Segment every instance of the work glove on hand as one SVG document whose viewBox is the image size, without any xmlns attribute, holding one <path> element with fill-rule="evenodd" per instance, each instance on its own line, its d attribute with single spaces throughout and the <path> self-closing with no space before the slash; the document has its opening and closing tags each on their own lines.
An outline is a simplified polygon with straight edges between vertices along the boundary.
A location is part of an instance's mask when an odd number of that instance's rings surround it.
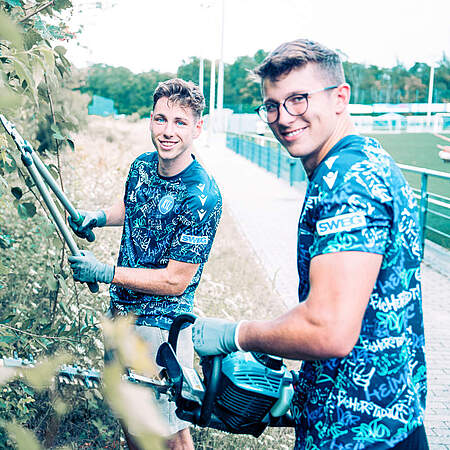
<svg viewBox="0 0 450 450">
<path fill-rule="evenodd" d="M 83 220 L 81 224 L 76 224 L 73 220 L 71 216 L 68 217 L 68 221 L 70 226 L 74 232 L 78 237 L 83 238 L 91 242 L 95 241 L 95 236 L 92 230 L 95 227 L 101 227 L 105 226 L 106 222 L 106 215 L 103 210 L 91 211 L 87 211 L 79 210 L 78 212 Z"/>
<path fill-rule="evenodd" d="M 99 282 L 108 284 L 112 282 L 114 275 L 115 267 L 101 262 L 97 260 L 92 252 L 87 251 L 83 251 L 80 256 L 69 256 L 68 260 L 69 260 L 73 273 L 73 277 L 75 281 L 85 282 L 90 283 Z"/>
<path fill-rule="evenodd" d="M 237 323 L 226 320 L 213 318 L 197 318 L 193 325 L 192 334 L 192 338 L 195 351 L 201 356 L 224 354 L 232 353 L 239 350 L 244 351 L 239 347 L 238 338 L 239 327 L 242 322 Z"/>
</svg>

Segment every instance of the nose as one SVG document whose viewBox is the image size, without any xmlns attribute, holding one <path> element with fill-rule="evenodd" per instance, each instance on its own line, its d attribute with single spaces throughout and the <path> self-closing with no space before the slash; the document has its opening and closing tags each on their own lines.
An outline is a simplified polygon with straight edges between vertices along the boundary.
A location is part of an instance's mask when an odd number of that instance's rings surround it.
<svg viewBox="0 0 450 450">
<path fill-rule="evenodd" d="M 288 113 L 286 109 L 283 105 L 279 105 L 279 111 L 278 124 L 282 126 L 288 126 L 293 122 L 296 120 L 296 116 L 294 116 Z"/>
<path fill-rule="evenodd" d="M 168 120 L 164 129 L 164 134 L 166 138 L 172 137 L 174 133 L 173 128 L 173 124 L 169 121 Z"/>
</svg>

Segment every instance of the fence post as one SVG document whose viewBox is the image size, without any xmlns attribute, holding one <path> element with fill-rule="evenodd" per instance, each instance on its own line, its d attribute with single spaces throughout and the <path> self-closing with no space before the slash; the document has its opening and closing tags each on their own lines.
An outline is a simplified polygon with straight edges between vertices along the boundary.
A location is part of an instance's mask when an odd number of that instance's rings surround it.
<svg viewBox="0 0 450 450">
<path fill-rule="evenodd" d="M 296 164 L 296 161 L 291 159 L 289 161 L 289 180 L 290 186 L 293 186 L 294 168 Z"/>
<path fill-rule="evenodd" d="M 427 190 L 428 174 L 422 172 L 421 177 L 421 190 L 420 203 L 419 214 L 421 230 L 422 254 L 422 258 L 423 258 L 425 242 L 426 222 L 427 211 L 428 203 L 428 194 Z"/>
<path fill-rule="evenodd" d="M 277 146 L 278 155 L 277 168 L 277 177 L 280 178 L 281 176 L 281 150 L 280 146 Z"/>
</svg>

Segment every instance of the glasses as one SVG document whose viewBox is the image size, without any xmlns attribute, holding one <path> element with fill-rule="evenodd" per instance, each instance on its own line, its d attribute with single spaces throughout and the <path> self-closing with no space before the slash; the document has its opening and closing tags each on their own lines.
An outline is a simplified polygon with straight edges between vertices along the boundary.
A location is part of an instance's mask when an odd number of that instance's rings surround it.
<svg viewBox="0 0 450 450">
<path fill-rule="evenodd" d="M 313 94 L 337 88 L 338 84 L 313 91 L 308 93 L 294 94 L 286 98 L 282 104 L 271 101 L 263 104 L 257 108 L 255 110 L 261 119 L 266 123 L 271 124 L 275 122 L 279 119 L 279 108 L 281 104 L 289 114 L 293 116 L 301 116 L 306 113 L 308 106 L 308 97 Z"/>
</svg>

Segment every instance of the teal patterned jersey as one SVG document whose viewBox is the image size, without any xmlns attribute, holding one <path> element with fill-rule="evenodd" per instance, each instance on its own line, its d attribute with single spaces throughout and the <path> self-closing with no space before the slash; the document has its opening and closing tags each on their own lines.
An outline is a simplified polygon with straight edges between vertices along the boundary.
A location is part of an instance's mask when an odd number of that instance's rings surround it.
<svg viewBox="0 0 450 450">
<path fill-rule="evenodd" d="M 169 329 L 174 317 L 182 313 L 191 312 L 193 307 L 194 293 L 200 280 L 204 264 L 207 261 L 222 211 L 222 201 L 220 192 L 216 183 L 195 159 L 185 170 L 173 177 L 167 178 L 161 177 L 157 172 L 158 158 L 156 151 L 140 155 L 131 166 L 126 183 L 124 199 L 125 209 L 125 218 L 117 265 L 125 267 L 157 269 L 166 267 L 170 260 L 196 264 L 200 264 L 198 270 L 183 294 L 179 296 L 161 295 L 150 295 L 134 291 L 114 284 L 110 286 L 111 304 L 110 308 L 114 315 L 127 315 L 130 311 L 137 316 L 136 324 Z"/>
<path fill-rule="evenodd" d="M 393 160 L 374 139 L 351 135 L 344 138 L 335 145 L 312 174 L 299 222 L 298 241 L 299 300 L 304 302 L 309 292 L 309 273 L 311 259 L 318 255 L 347 251 L 369 252 L 383 255 L 381 268 L 363 318 L 360 335 L 354 348 L 346 357 L 304 362 L 294 386 L 293 410 L 296 423 L 296 449 L 388 449 L 405 439 L 415 428 L 423 423 L 426 395 L 426 373 L 420 275 L 421 248 L 417 206 L 411 189 Z"/>
</svg>

